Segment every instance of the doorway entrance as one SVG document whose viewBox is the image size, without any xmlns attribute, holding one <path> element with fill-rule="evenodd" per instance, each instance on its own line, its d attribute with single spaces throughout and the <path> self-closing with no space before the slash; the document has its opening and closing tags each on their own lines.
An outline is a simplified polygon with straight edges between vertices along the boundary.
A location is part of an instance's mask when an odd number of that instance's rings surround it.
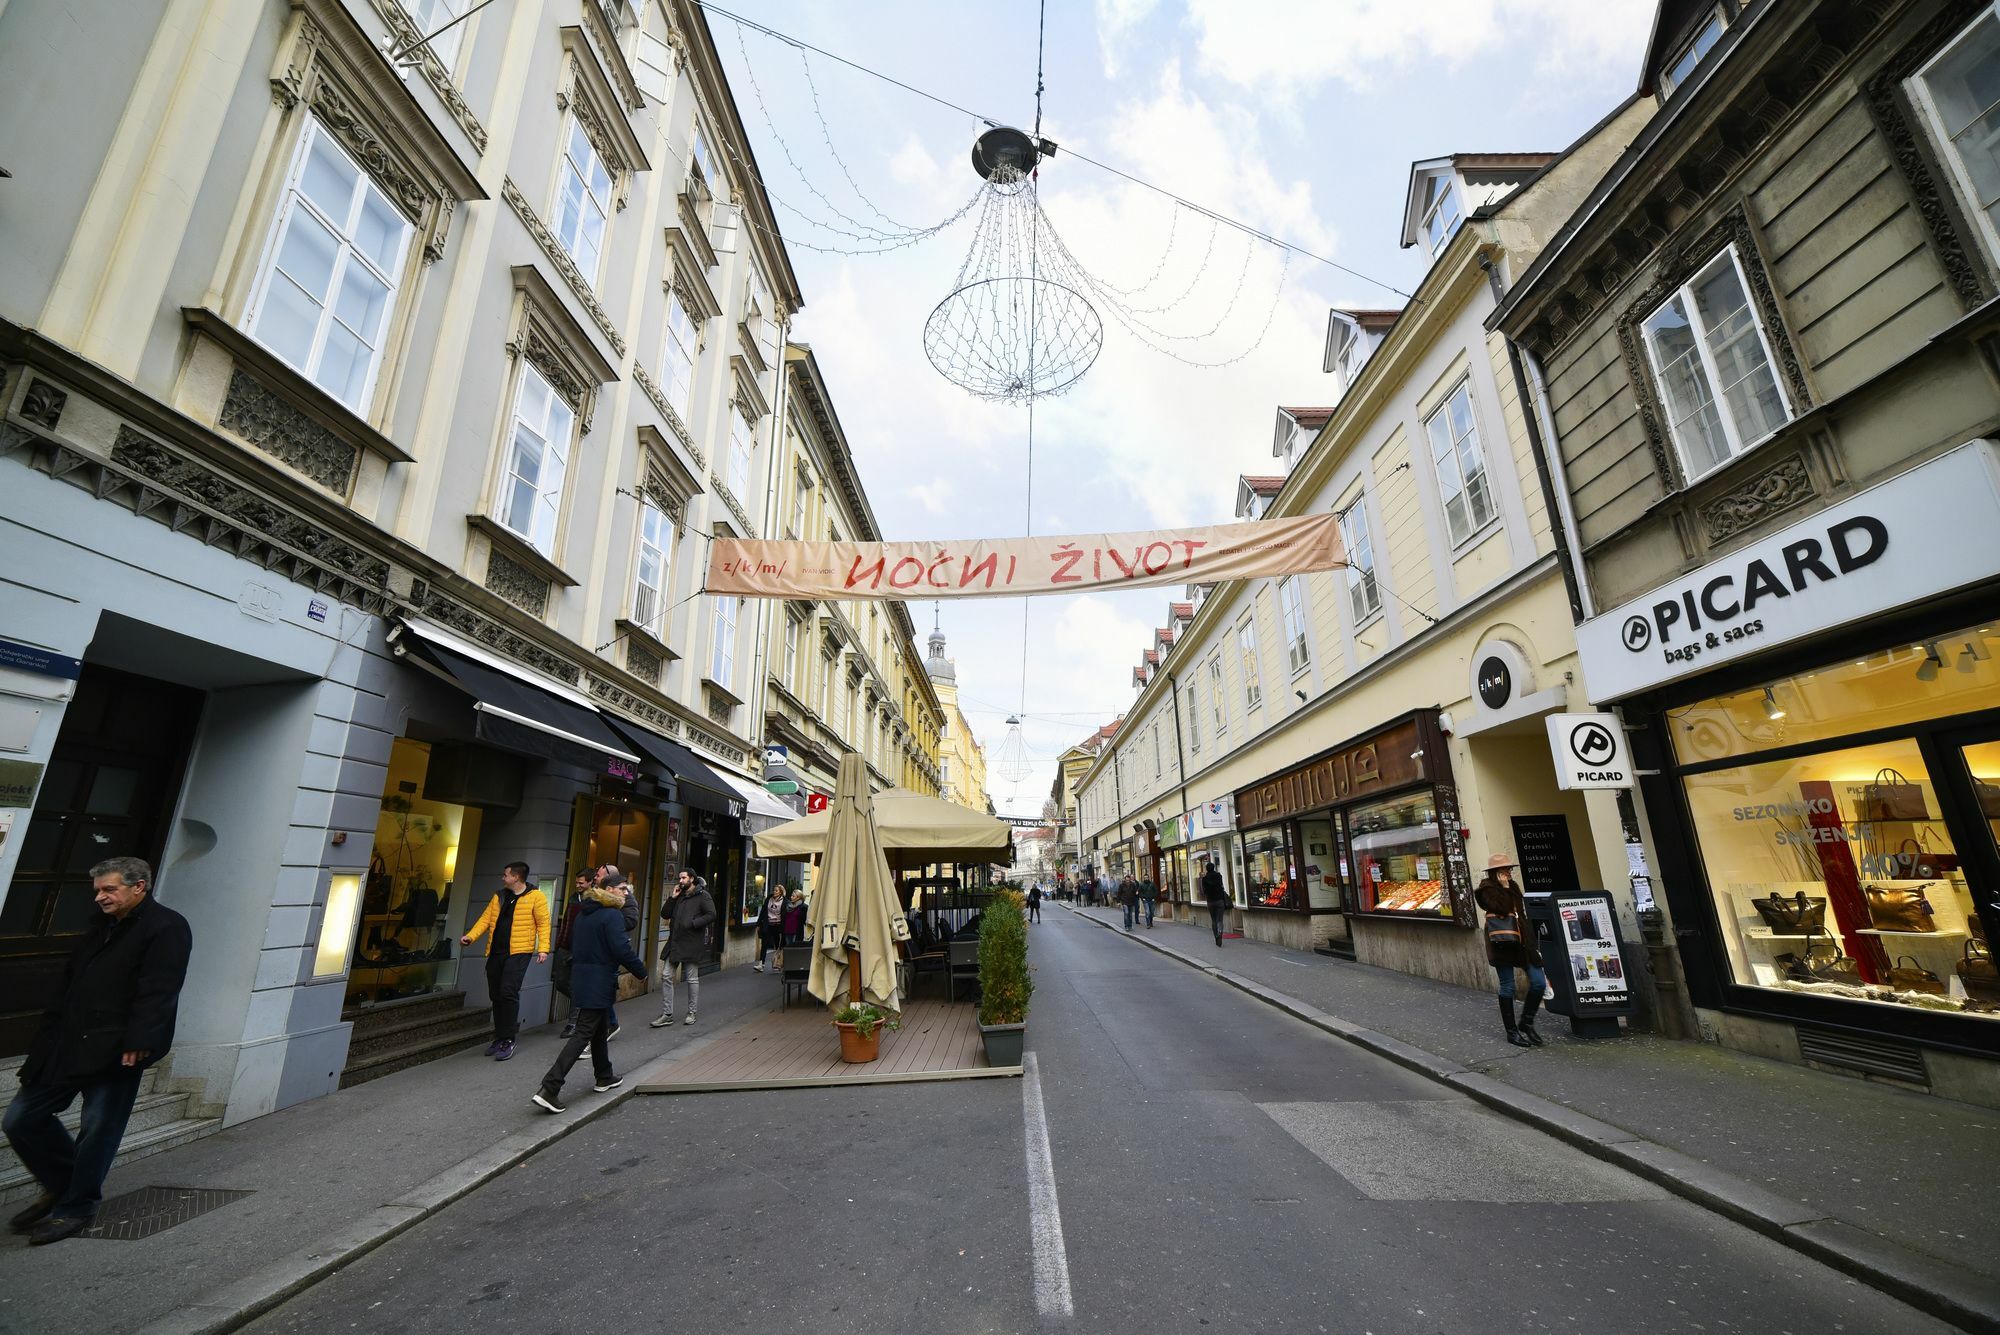
<svg viewBox="0 0 2000 1335">
<path fill-rule="evenodd" d="M 158 871 L 204 697 L 201 691 L 85 663 L 63 721 L 22 840 L 21 855 L 0 916 L 0 1058 L 24 1053 L 78 938 L 97 917 L 89 867 L 111 856 L 138 856 Z"/>
</svg>

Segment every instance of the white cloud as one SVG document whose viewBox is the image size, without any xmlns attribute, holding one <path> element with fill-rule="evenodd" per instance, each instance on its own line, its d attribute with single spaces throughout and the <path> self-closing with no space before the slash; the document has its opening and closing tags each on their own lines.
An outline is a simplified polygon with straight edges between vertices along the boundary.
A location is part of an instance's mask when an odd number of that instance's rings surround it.
<svg viewBox="0 0 2000 1335">
<path fill-rule="evenodd" d="M 1117 78 L 1136 29 L 1158 8 L 1158 0 L 1096 0 L 1097 29 L 1104 73 L 1107 78 Z"/>
<path fill-rule="evenodd" d="M 954 490 L 949 478 L 938 477 L 924 482 L 909 483 L 905 488 L 905 495 L 932 514 L 941 516 L 947 512 Z"/>
<path fill-rule="evenodd" d="M 1636 87 L 1639 60 L 1654 7 L 1650 0 L 1320 0 L 1304 6 L 1289 0 L 1187 0 L 1204 69 L 1243 86 L 1288 95 L 1333 80 L 1359 88 L 1373 87 L 1386 75 L 1433 65 L 1441 76 L 1487 54 L 1503 43 L 1518 43 L 1540 52 L 1530 73 L 1538 78 L 1625 70 Z M 1449 85 L 1434 84 L 1440 95 L 1449 95 Z"/>
</svg>

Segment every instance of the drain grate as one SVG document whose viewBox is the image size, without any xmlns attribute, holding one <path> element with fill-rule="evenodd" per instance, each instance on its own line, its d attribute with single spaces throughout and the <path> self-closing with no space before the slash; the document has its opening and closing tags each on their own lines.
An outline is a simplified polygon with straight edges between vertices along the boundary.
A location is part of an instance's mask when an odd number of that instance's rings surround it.
<svg viewBox="0 0 2000 1335">
<path fill-rule="evenodd" d="M 117 1196 L 103 1203 L 93 1225 L 83 1236 L 110 1240 L 131 1241 L 151 1237 L 250 1194 L 249 1190 L 150 1186 Z"/>
<path fill-rule="evenodd" d="M 1800 1054 L 1804 1060 L 1853 1070 L 1928 1087 L 1930 1082 L 1927 1068 L 1920 1050 L 1913 1045 L 1895 1040 L 1798 1026 L 1796 1030 Z"/>
</svg>

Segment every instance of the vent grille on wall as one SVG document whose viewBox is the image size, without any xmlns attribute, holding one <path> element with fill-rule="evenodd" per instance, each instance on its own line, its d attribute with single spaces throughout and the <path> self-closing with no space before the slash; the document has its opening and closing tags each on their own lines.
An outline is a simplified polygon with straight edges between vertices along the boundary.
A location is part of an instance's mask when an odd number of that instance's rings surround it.
<svg viewBox="0 0 2000 1335">
<path fill-rule="evenodd" d="M 1801 1056 L 1806 1061 L 1844 1068 L 1928 1087 L 1930 1082 L 1921 1051 L 1913 1045 L 1892 1039 L 1862 1036 L 1841 1032 L 1798 1027 L 1796 1032 Z"/>
</svg>

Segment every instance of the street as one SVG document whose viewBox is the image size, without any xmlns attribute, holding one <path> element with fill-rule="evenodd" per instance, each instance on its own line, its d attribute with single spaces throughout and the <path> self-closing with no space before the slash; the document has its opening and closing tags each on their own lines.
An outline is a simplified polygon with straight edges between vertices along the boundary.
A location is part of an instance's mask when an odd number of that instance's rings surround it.
<svg viewBox="0 0 2000 1335">
<path fill-rule="evenodd" d="M 579 1328 L 1008 1332 L 1069 1325 L 1112 1331 L 1230 1329 L 1289 1331 L 1933 1331 L 1947 1328 L 1867 1287 L 1074 916 L 1057 909 L 1030 932 L 1037 987 L 1029 1031 L 1060 1221 L 1030 1191 L 1029 1082 L 1001 1081 L 633 1098 L 252 1324 L 252 1331 L 475 1331 Z M 1485 1020 L 1471 996 L 1467 1024 Z"/>
</svg>

